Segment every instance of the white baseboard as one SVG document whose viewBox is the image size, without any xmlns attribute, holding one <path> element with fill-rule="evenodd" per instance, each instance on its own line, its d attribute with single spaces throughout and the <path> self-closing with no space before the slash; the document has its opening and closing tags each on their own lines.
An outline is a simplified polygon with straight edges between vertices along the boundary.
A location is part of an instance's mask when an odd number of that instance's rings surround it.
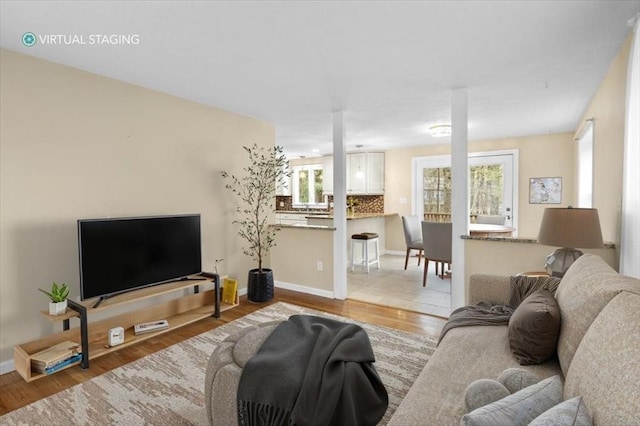
<svg viewBox="0 0 640 426">
<path fill-rule="evenodd" d="M 15 371 L 14 360 L 10 360 L 0 363 L 0 375 L 14 371 Z"/>
<path fill-rule="evenodd" d="M 388 250 L 384 253 L 390 255 L 405 256 L 406 254 L 406 252 L 400 251 L 394 251 Z"/>
<path fill-rule="evenodd" d="M 322 290 L 310 287 L 276 280 L 274 284 L 277 288 L 281 288 L 298 292 L 319 296 L 327 298 L 334 299 L 335 297 L 333 291 Z"/>
</svg>

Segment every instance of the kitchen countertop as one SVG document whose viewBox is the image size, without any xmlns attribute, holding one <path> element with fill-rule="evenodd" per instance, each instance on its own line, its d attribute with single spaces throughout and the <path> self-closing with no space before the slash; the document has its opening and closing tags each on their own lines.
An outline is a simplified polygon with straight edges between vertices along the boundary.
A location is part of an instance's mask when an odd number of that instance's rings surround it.
<svg viewBox="0 0 640 426">
<path fill-rule="evenodd" d="M 372 218 L 377 218 L 397 215 L 397 213 L 357 213 L 353 215 L 347 215 L 347 220 L 352 220 Z M 318 215 L 311 215 L 307 218 L 318 219 L 327 219 L 334 220 L 334 215 L 329 213 L 328 214 Z"/>
<path fill-rule="evenodd" d="M 335 231 L 336 229 L 335 227 L 331 226 L 312 225 L 300 224 L 273 224 L 269 226 L 271 226 L 279 228 L 286 228 L 305 229 L 316 230 L 331 231 Z"/>
<path fill-rule="evenodd" d="M 506 237 L 484 236 L 476 236 L 462 235 L 461 238 L 467 240 L 474 240 L 491 241 L 513 243 L 523 243 L 538 244 L 537 239 L 533 238 L 513 237 Z M 615 249 L 615 243 L 605 241 L 602 248 L 611 249 Z"/>
</svg>

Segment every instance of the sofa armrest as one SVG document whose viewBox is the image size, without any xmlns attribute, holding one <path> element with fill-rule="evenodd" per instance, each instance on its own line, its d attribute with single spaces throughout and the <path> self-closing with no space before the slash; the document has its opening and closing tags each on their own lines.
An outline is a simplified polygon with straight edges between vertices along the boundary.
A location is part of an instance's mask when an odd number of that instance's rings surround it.
<svg viewBox="0 0 640 426">
<path fill-rule="evenodd" d="M 508 305 L 510 296 L 510 277 L 498 275 L 475 274 L 470 276 L 466 303 L 471 306 L 483 300 L 497 304 Z"/>
</svg>

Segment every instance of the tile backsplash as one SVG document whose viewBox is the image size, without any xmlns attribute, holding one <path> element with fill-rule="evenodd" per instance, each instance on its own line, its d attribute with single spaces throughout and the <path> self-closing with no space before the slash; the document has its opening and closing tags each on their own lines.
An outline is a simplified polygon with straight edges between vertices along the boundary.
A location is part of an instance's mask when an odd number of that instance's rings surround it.
<svg viewBox="0 0 640 426">
<path fill-rule="evenodd" d="M 276 196 L 276 211 L 281 210 L 286 211 L 290 211 L 294 210 L 292 206 L 292 196 Z"/>
<path fill-rule="evenodd" d="M 347 197 L 354 199 L 357 203 L 355 209 L 355 213 L 384 213 L 384 195 L 351 195 Z M 276 211 L 289 211 L 302 210 L 293 207 L 292 196 L 276 196 Z M 328 196 L 328 198 L 325 210 L 330 211 L 329 205 L 333 200 L 333 196 Z"/>
</svg>

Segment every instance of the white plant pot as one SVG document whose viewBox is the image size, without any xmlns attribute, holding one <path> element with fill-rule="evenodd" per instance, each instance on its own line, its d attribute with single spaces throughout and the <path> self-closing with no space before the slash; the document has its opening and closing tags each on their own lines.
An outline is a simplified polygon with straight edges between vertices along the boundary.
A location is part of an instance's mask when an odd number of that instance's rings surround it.
<svg viewBox="0 0 640 426">
<path fill-rule="evenodd" d="M 61 302 L 50 302 L 49 305 L 49 314 L 52 315 L 60 315 L 65 313 L 66 312 L 67 304 L 67 300 L 65 300 Z"/>
</svg>

